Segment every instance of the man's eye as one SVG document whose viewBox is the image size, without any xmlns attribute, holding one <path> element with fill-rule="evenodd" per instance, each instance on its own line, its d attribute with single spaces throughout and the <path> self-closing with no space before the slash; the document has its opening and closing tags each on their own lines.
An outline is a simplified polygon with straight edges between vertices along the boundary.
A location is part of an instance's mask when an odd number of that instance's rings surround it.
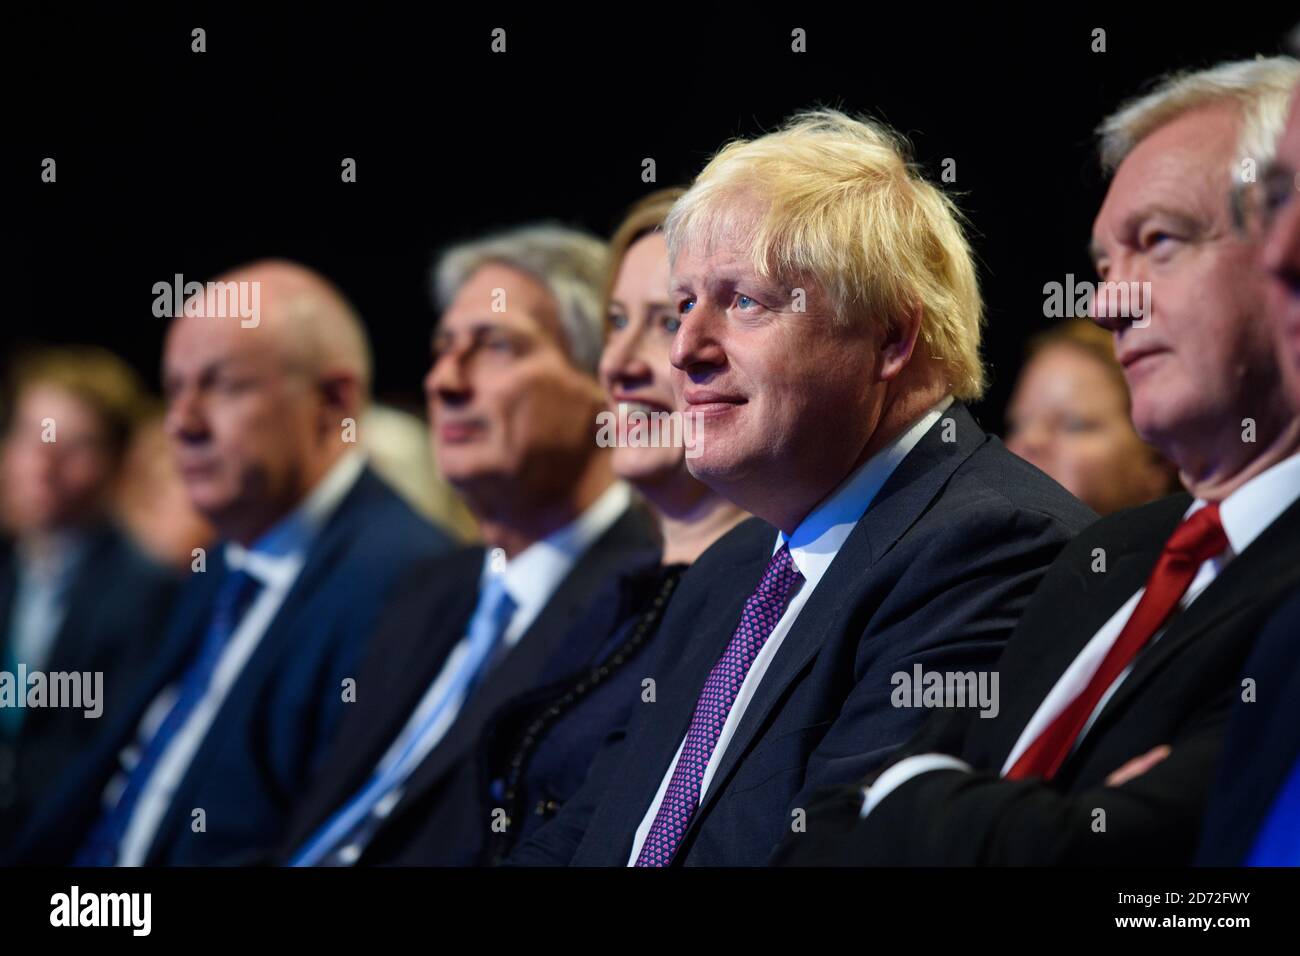
<svg viewBox="0 0 1300 956">
<path fill-rule="evenodd" d="M 246 376 L 224 376 L 216 379 L 215 385 L 218 391 L 233 393 L 244 390 L 252 386 L 256 382 L 253 378 Z"/>
<path fill-rule="evenodd" d="M 1287 174 L 1272 174 L 1265 179 L 1263 185 L 1263 201 L 1266 212 L 1270 215 L 1274 214 L 1291 199 L 1293 193 L 1292 186 L 1292 177 Z"/>
<path fill-rule="evenodd" d="M 736 302 L 738 307 L 743 309 L 758 304 L 750 297 L 743 294 L 738 294 Z"/>
<path fill-rule="evenodd" d="M 684 314 L 692 310 L 695 305 L 695 299 L 684 299 L 678 306 L 679 314 Z"/>
<path fill-rule="evenodd" d="M 1154 250 L 1167 249 L 1174 243 L 1178 241 L 1178 237 L 1168 232 L 1158 230 L 1147 234 L 1143 243 L 1143 248 L 1149 250 Z"/>
</svg>

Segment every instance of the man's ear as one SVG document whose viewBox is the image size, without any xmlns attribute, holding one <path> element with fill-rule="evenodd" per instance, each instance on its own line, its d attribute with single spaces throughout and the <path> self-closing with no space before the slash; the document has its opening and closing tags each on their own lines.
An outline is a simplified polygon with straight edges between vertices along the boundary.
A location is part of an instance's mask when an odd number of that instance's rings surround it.
<svg viewBox="0 0 1300 956">
<path fill-rule="evenodd" d="M 340 420 L 347 417 L 356 418 L 363 406 L 361 384 L 356 375 L 348 370 L 328 370 L 321 377 L 318 384 L 327 415 Z"/>
<path fill-rule="evenodd" d="M 923 310 L 919 303 L 913 303 L 885 332 L 881 345 L 881 365 L 880 376 L 882 380 L 889 381 L 897 377 L 910 361 L 918 340 Z"/>
</svg>

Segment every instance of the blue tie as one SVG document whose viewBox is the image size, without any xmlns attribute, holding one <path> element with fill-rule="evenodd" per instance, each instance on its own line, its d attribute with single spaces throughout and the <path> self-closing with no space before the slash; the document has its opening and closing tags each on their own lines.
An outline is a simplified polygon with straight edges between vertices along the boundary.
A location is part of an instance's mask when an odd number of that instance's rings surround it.
<svg viewBox="0 0 1300 956">
<path fill-rule="evenodd" d="M 439 698 L 393 762 L 383 771 L 376 769 L 366 786 L 318 829 L 289 862 L 289 866 L 314 866 L 329 862 L 340 847 L 348 843 L 363 842 L 363 835 L 374 833 L 373 821 L 368 819 L 380 801 L 402 786 L 423 759 L 424 750 L 418 760 L 415 756 L 419 745 L 432 730 L 449 706 L 467 699 L 489 667 L 517 605 L 506 590 L 502 576 L 494 572 L 485 584 L 468 629 L 468 651 L 460 668 L 443 695 Z"/>
<path fill-rule="evenodd" d="M 74 865 L 111 866 L 116 863 L 120 846 L 141 795 L 160 759 L 206 693 L 213 673 L 229 640 L 257 590 L 259 582 L 242 569 L 227 573 L 218 590 L 209 627 L 204 640 L 182 678 L 176 701 L 141 754 L 140 758 L 129 774 L 127 783 L 115 805 L 101 815 L 74 860 Z"/>
<path fill-rule="evenodd" d="M 1257 836 L 1256 842 L 1247 862 L 1248 866 L 1285 866 L 1292 867 L 1300 865 L 1300 761 L 1297 761 L 1274 801 L 1271 809 Z"/>
</svg>

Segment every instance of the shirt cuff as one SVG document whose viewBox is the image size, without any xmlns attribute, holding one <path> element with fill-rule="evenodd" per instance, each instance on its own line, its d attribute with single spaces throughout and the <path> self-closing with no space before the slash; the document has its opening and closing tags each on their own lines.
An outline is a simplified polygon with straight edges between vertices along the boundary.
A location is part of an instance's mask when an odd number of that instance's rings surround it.
<svg viewBox="0 0 1300 956">
<path fill-rule="evenodd" d="M 936 753 L 914 755 L 906 758 L 894 764 L 879 775 L 871 786 L 863 788 L 863 801 L 860 812 L 860 818 L 866 818 L 877 805 L 902 784 L 921 774 L 937 770 L 959 770 L 965 772 L 972 772 L 972 766 L 951 755 Z"/>
</svg>

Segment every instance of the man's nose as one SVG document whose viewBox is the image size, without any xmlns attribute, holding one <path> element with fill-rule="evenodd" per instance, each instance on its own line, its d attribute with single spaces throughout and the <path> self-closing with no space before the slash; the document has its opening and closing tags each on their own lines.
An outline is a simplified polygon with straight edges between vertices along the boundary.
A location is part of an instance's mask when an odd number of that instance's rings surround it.
<svg viewBox="0 0 1300 956">
<path fill-rule="evenodd" d="M 681 323 L 675 335 L 670 355 L 671 365 L 688 375 L 725 364 L 725 350 L 722 346 L 720 338 L 725 317 L 721 310 L 698 302 L 694 309 L 682 316 Z"/>
<path fill-rule="evenodd" d="M 206 436 L 208 430 L 200 399 L 195 390 L 186 388 L 177 391 L 169 400 L 164 421 L 164 428 L 169 438 L 176 441 L 193 441 Z"/>
<path fill-rule="evenodd" d="M 1151 286 L 1145 266 L 1134 257 L 1118 257 L 1113 261 L 1105 279 L 1096 283 L 1089 316 L 1094 323 L 1111 332 L 1120 332 L 1137 322 L 1150 316 L 1152 305 Z"/>
<path fill-rule="evenodd" d="M 439 356 L 434 362 L 426 376 L 424 384 L 426 397 L 429 402 L 443 402 L 449 404 L 458 404 L 467 400 L 470 390 L 470 377 L 465 366 L 467 360 L 463 353 L 456 351 L 448 351 Z"/>
</svg>

